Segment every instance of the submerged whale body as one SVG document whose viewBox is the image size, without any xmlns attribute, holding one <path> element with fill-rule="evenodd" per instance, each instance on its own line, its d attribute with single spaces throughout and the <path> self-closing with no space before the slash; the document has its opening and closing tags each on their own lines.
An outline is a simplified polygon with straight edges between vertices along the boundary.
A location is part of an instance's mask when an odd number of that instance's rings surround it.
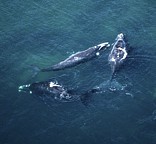
<svg viewBox="0 0 156 144">
<path fill-rule="evenodd" d="M 49 81 L 44 81 L 42 82 L 36 82 L 31 84 L 19 86 L 19 87 L 18 91 L 21 92 L 27 92 L 31 94 L 33 94 L 37 96 L 42 97 L 42 98 L 47 97 L 54 100 L 62 102 L 69 102 L 79 100 L 79 95 L 71 93 L 73 92 L 69 90 L 68 90 L 61 85 L 60 86 L 57 82 Z"/>
<path fill-rule="evenodd" d="M 112 78 L 114 74 L 118 69 L 127 57 L 128 53 L 127 52 L 127 45 L 125 41 L 125 37 L 123 33 L 119 33 L 121 34 L 118 34 L 113 45 L 112 44 L 112 49 L 109 55 L 108 60 L 111 67 L 112 73 Z"/>
<path fill-rule="evenodd" d="M 45 99 L 55 102 L 62 102 L 60 103 L 67 102 L 71 102 L 80 101 L 83 105 L 88 106 L 89 103 L 91 99 L 92 95 L 92 94 L 97 93 L 103 90 L 96 88 L 94 88 L 90 90 L 84 91 L 83 93 L 79 93 L 75 90 L 70 90 L 59 84 L 55 81 L 54 83 L 52 80 L 47 80 L 49 81 L 36 82 L 31 84 L 25 85 L 23 85 L 19 86 L 18 90 L 19 92 L 23 92 L 27 93 L 32 94 L 44 100 L 47 100 Z"/>
<path fill-rule="evenodd" d="M 87 62 L 88 61 L 98 56 L 99 56 L 99 55 L 102 51 L 103 50 L 110 46 L 108 42 L 105 42 L 93 47 L 91 47 L 86 50 L 78 52 L 72 55 L 66 59 L 60 62 L 59 63 L 47 68 L 40 69 L 40 71 L 45 72 L 52 71 L 56 71 L 61 70 L 67 68 L 73 67 L 81 63 Z"/>
</svg>

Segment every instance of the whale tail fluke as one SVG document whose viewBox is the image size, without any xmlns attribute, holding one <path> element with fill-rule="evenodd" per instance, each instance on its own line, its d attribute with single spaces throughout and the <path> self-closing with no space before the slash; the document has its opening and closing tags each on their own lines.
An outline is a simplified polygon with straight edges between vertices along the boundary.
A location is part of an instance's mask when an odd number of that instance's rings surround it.
<svg viewBox="0 0 156 144">
<path fill-rule="evenodd" d="M 99 92 L 99 88 L 94 88 L 90 90 L 82 94 L 81 93 L 80 99 L 82 103 L 86 106 L 88 106 L 91 101 L 92 95 L 93 94 Z"/>
<path fill-rule="evenodd" d="M 80 97 L 80 99 L 83 105 L 84 104 L 85 106 L 89 106 L 88 105 L 91 100 L 91 96 L 90 93 L 87 92 L 87 93 L 82 94 Z"/>
</svg>

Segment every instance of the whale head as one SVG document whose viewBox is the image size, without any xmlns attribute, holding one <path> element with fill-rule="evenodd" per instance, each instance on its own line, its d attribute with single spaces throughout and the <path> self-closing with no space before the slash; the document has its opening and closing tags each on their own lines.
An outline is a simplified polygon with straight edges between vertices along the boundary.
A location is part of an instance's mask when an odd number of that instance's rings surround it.
<svg viewBox="0 0 156 144">
<path fill-rule="evenodd" d="M 118 34 L 115 40 L 117 41 L 122 40 L 126 39 L 125 38 L 124 34 L 123 33 L 119 33 L 121 34 Z"/>
<path fill-rule="evenodd" d="M 30 84 L 26 85 L 23 85 L 19 86 L 18 91 L 19 92 L 23 92 L 27 93 L 27 92 L 31 94 L 32 94 L 32 91 L 30 89 Z"/>
</svg>

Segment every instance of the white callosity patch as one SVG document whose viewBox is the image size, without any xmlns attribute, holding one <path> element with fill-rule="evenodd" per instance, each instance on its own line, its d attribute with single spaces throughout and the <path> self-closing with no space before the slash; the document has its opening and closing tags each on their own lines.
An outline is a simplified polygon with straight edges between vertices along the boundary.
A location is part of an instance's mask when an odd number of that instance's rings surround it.
<svg viewBox="0 0 156 144">
<path fill-rule="evenodd" d="M 117 35 L 117 39 L 119 40 L 123 40 L 124 35 L 122 34 L 124 33 L 121 33 Z"/>
<path fill-rule="evenodd" d="M 62 87 L 56 83 L 52 82 L 50 82 L 49 85 L 49 87 Z"/>
<path fill-rule="evenodd" d="M 120 61 L 124 60 L 127 56 L 127 52 L 125 48 L 124 49 L 119 47 L 118 49 L 122 51 L 124 53 L 123 57 Z"/>
<path fill-rule="evenodd" d="M 95 54 L 98 56 L 101 54 L 98 52 Z"/>
<path fill-rule="evenodd" d="M 75 59 L 76 61 L 82 59 L 79 57 L 74 57 L 74 61 Z"/>
<path fill-rule="evenodd" d="M 113 58 L 112 56 L 111 61 L 116 62 L 116 61 L 114 57 Z"/>
<path fill-rule="evenodd" d="M 19 86 L 18 90 L 20 93 L 23 89 L 24 91 L 24 88 L 26 88 L 30 87 L 30 84 L 26 85 Z"/>
<path fill-rule="evenodd" d="M 19 86 L 18 90 L 20 93 L 23 88 L 23 86 Z"/>
</svg>

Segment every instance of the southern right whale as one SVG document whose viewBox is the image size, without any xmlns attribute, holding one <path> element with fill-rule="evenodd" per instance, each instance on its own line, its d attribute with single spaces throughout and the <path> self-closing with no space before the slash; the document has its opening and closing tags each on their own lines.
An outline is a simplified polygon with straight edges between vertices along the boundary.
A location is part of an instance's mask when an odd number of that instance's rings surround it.
<svg viewBox="0 0 156 144">
<path fill-rule="evenodd" d="M 20 92 L 24 92 L 35 95 L 38 97 L 39 97 L 44 100 L 46 100 L 46 98 L 55 102 L 67 102 L 80 101 L 85 105 L 87 105 L 90 98 L 89 94 L 95 93 L 95 91 L 94 90 L 90 90 L 83 93 L 79 93 L 75 90 L 71 89 L 72 90 L 65 88 L 62 84 L 61 86 L 58 82 L 51 80 L 46 80 L 48 81 L 35 82 L 30 84 L 24 85 L 19 86 L 18 91 Z"/>
<path fill-rule="evenodd" d="M 125 41 L 125 37 L 123 33 L 119 33 L 121 34 L 118 34 L 112 47 L 112 49 L 109 55 L 108 60 L 111 67 L 112 72 L 111 79 L 111 81 L 115 73 L 122 64 L 127 57 L 128 53 L 127 51 L 128 51 L 127 43 Z"/>
<path fill-rule="evenodd" d="M 60 62 L 59 63 L 46 68 L 40 69 L 38 69 L 36 68 L 37 71 L 45 72 L 52 71 L 56 71 L 68 68 L 73 67 L 77 65 L 88 61 L 100 55 L 101 52 L 110 46 L 111 45 L 107 42 L 105 42 L 89 48 L 83 51 L 78 52 L 70 56 L 66 59 Z"/>
<path fill-rule="evenodd" d="M 67 89 L 63 86 L 59 84 L 55 80 L 55 82 L 51 80 L 46 80 L 48 81 L 35 82 L 30 84 L 19 86 L 18 91 L 21 92 L 25 92 L 36 95 L 38 97 L 40 97 L 44 99 L 45 98 L 49 98 L 49 99 L 61 102 L 69 102 L 79 100 L 80 96 L 75 93 L 76 94 L 71 93 L 73 92 Z"/>
</svg>

